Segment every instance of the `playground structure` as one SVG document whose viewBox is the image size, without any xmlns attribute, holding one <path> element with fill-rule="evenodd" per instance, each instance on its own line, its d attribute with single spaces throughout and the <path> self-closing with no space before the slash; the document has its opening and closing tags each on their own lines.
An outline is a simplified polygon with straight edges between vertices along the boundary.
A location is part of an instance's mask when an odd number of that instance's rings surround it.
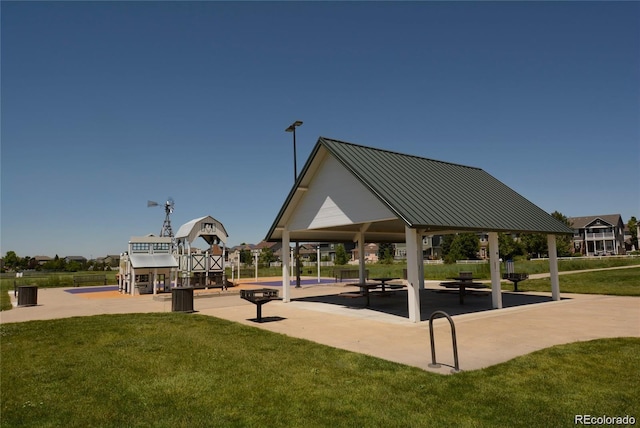
<svg viewBox="0 0 640 428">
<path fill-rule="evenodd" d="M 121 255 L 118 282 L 120 292 L 127 294 L 154 294 L 171 291 L 175 287 L 216 288 L 226 288 L 227 280 L 224 272 L 225 264 L 226 244 L 228 236 L 224 227 L 219 221 L 210 216 L 206 216 L 189 221 L 181 226 L 174 236 L 135 236 L 130 239 L 127 252 Z M 195 249 L 192 243 L 201 237 L 208 245 L 207 250 Z"/>
</svg>

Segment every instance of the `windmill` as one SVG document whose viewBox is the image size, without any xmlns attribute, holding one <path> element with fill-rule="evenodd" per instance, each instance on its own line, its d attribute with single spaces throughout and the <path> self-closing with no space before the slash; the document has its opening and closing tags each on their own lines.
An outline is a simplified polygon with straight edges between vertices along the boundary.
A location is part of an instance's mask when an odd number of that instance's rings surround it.
<svg viewBox="0 0 640 428">
<path fill-rule="evenodd" d="M 174 201 L 170 196 L 164 204 L 165 212 L 165 218 L 160 234 L 161 237 L 165 237 L 164 236 L 173 238 L 174 237 L 171 225 L 170 216 L 173 212 L 174 208 Z M 160 206 L 157 202 L 148 200 L 147 207 L 151 207 Z"/>
</svg>

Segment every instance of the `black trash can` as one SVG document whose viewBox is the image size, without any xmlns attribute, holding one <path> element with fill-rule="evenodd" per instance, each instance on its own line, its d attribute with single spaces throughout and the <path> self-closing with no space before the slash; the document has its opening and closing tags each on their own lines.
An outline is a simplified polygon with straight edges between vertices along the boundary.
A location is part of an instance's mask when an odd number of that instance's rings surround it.
<svg viewBox="0 0 640 428">
<path fill-rule="evenodd" d="M 37 305 L 37 285 L 23 285 L 18 287 L 18 306 L 33 306 Z"/>
<path fill-rule="evenodd" d="M 194 307 L 193 303 L 194 293 L 193 295 L 194 288 L 190 287 L 177 287 L 172 289 L 172 312 L 194 312 Z"/>
</svg>

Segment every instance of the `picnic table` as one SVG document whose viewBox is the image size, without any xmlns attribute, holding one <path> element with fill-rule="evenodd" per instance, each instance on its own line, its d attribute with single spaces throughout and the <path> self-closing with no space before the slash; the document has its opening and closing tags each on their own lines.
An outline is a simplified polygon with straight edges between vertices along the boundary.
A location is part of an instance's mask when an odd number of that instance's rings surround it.
<svg viewBox="0 0 640 428">
<path fill-rule="evenodd" d="M 365 297 L 365 307 L 370 307 L 370 290 L 380 287 L 380 283 L 367 282 L 369 283 L 357 283 L 352 285 L 360 288 L 360 292 L 348 292 L 340 293 L 340 296 L 345 297 L 352 298 Z"/>
<path fill-rule="evenodd" d="M 453 281 L 448 281 L 440 283 L 440 287 L 441 286 L 448 288 L 458 288 L 459 292 L 459 302 L 461 305 L 464 304 L 464 298 L 467 288 L 485 288 L 484 284 L 478 282 L 474 282 L 472 276 L 468 274 L 462 274 L 457 277 L 447 278 Z"/>
<path fill-rule="evenodd" d="M 382 292 L 386 292 L 386 287 L 389 286 L 389 288 L 400 288 L 404 287 L 400 285 L 386 284 L 390 281 L 392 281 L 398 279 L 400 279 L 396 277 L 381 277 L 377 278 L 373 278 L 374 281 L 378 281 L 379 282 L 378 286 L 381 286 Z"/>
<path fill-rule="evenodd" d="M 394 280 L 399 278 L 384 277 L 386 278 L 376 278 L 376 282 L 368 282 L 352 284 L 351 285 L 358 287 L 361 289 L 357 292 L 348 292 L 340 293 L 340 296 L 345 297 L 352 298 L 365 297 L 365 307 L 370 307 L 370 299 L 371 291 L 381 287 L 383 296 L 388 287 L 391 289 L 403 288 L 405 285 L 396 284 L 388 284 L 388 281 Z"/>
</svg>

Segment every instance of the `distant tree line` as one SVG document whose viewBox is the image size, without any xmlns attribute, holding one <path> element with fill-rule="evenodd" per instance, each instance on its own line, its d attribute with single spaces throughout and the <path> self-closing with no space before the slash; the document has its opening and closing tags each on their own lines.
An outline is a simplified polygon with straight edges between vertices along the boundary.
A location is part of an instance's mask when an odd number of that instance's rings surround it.
<svg viewBox="0 0 640 428">
<path fill-rule="evenodd" d="M 547 234 L 523 233 L 516 235 L 508 233 L 498 233 L 499 256 L 504 260 L 508 260 L 518 256 L 530 258 L 540 258 L 548 255 Z M 454 263 L 458 260 L 471 260 L 478 259 L 480 244 L 478 235 L 474 233 L 462 233 L 454 235 L 445 235 L 441 248 L 445 263 Z M 572 235 L 557 235 L 556 240 L 557 254 L 561 257 L 572 256 Z M 558 220 L 571 227 L 567 217 L 556 211 L 550 214 Z"/>
<path fill-rule="evenodd" d="M 499 256 L 504 260 L 512 259 L 518 256 L 530 258 L 539 258 L 548 255 L 547 234 L 522 234 L 498 233 Z M 458 260 L 476 260 L 480 258 L 480 240 L 477 233 L 466 232 L 456 234 L 444 235 L 441 244 L 441 254 L 445 263 L 454 263 Z M 572 255 L 572 236 L 566 235 L 556 236 L 556 244 L 558 256 L 563 257 Z M 378 251 L 378 264 L 390 264 L 394 262 L 394 244 L 380 243 Z M 570 227 L 567 217 L 556 211 L 550 215 Z"/>
<path fill-rule="evenodd" d="M 86 262 L 81 262 L 73 260 L 69 261 L 65 260 L 65 258 L 61 258 L 57 255 L 52 259 L 40 264 L 37 259 L 29 256 L 21 257 L 17 255 L 15 251 L 7 251 L 3 259 L 2 271 L 26 271 L 28 270 L 54 272 L 73 272 L 91 270 L 101 270 L 110 269 L 115 266 L 105 265 L 94 260 L 90 260 Z"/>
</svg>

